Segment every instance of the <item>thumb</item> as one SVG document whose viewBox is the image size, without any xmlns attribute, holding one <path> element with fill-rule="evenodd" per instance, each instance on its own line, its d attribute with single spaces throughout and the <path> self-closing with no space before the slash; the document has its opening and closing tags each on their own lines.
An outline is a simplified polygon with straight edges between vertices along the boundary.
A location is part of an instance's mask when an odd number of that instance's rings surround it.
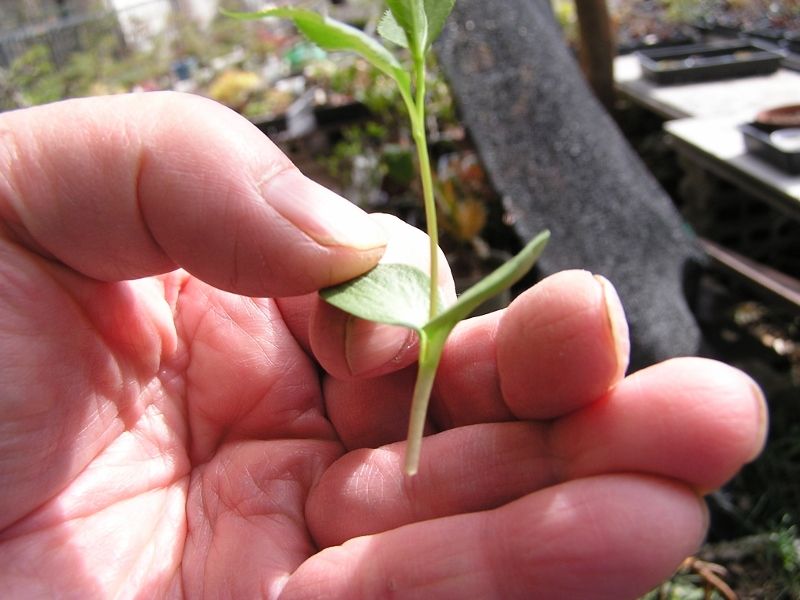
<svg viewBox="0 0 800 600">
<path fill-rule="evenodd" d="M 357 207 L 303 176 L 280 150 L 245 119 L 218 104 L 195 96 L 167 92 L 74 100 L 0 115 L 0 215 L 6 230 L 17 241 L 88 276 L 102 280 L 122 280 L 156 274 L 182 267 L 210 284 L 229 291 L 256 296 L 281 296 L 302 294 L 355 277 L 378 262 L 386 242 L 382 229 Z"/>
</svg>

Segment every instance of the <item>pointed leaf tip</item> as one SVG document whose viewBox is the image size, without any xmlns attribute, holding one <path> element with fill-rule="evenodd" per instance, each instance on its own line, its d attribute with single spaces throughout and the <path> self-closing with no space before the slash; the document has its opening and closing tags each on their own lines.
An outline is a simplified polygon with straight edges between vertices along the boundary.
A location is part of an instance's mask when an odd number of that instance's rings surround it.
<svg viewBox="0 0 800 600">
<path fill-rule="evenodd" d="M 428 23 L 428 38 L 427 42 L 428 48 L 437 39 L 443 29 L 447 19 L 451 12 L 455 4 L 455 0 L 425 0 L 424 5 Z"/>
<path fill-rule="evenodd" d="M 477 308 L 486 301 L 514 285 L 528 273 L 541 255 L 550 237 L 550 230 L 544 230 L 536 236 L 516 255 L 467 290 L 458 298 L 457 302 L 438 315 L 426 325 L 426 330 L 434 332 L 440 329 L 446 330 L 467 317 Z"/>
</svg>

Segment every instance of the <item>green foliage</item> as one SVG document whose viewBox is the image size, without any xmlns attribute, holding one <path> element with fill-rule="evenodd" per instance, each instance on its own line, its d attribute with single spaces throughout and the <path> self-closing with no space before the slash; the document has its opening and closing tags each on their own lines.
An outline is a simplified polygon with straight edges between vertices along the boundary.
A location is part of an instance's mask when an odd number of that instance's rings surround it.
<svg viewBox="0 0 800 600">
<path fill-rule="evenodd" d="M 800 594 L 800 536 L 797 525 L 792 524 L 777 531 L 770 537 L 773 544 L 773 550 L 786 575 L 790 579 L 794 592 Z"/>
<path fill-rule="evenodd" d="M 276 8 L 250 13 L 234 13 L 223 11 L 223 13 L 234 18 L 247 20 L 273 17 L 290 19 L 307 38 L 328 51 L 346 50 L 355 52 L 362 56 L 378 69 L 393 78 L 400 84 L 407 80 L 407 75 L 398 60 L 384 47 L 378 42 L 358 29 L 310 10 L 294 8 Z"/>
<path fill-rule="evenodd" d="M 89 50 L 73 53 L 60 73 L 64 85 L 63 97 L 76 97 L 89 95 L 98 91 L 119 91 L 126 90 L 125 79 L 134 73 L 134 54 L 124 57 L 120 55 L 119 42 L 114 34 L 104 34 L 96 37 L 86 44 Z"/>
<path fill-rule="evenodd" d="M 126 91 L 139 82 L 165 75 L 168 71 L 168 63 L 157 43 L 151 52 L 138 52 L 122 53 L 118 39 L 115 34 L 102 33 L 84 36 L 87 50 L 73 52 L 61 68 L 57 68 L 53 62 L 48 47 L 43 44 L 35 44 L 12 62 L 8 74 L 8 84 L 18 91 L 21 106 L 42 104 L 68 98 L 96 94 Z M 7 110 L 19 106 L 2 106 Z"/>
<path fill-rule="evenodd" d="M 379 34 L 385 39 L 402 47 L 411 49 L 415 52 L 426 53 L 443 28 L 447 18 L 452 10 L 455 0 L 387 0 L 388 10 L 384 15 L 379 25 Z"/>
<path fill-rule="evenodd" d="M 428 23 L 428 39 L 426 49 L 427 50 L 440 34 L 455 4 L 455 0 L 425 0 L 424 2 Z"/>
<path fill-rule="evenodd" d="M 329 81 L 331 90 L 342 94 L 362 103 L 369 108 L 372 113 L 383 120 L 396 124 L 405 111 L 403 102 L 394 80 L 384 75 L 376 68 L 362 59 L 357 58 L 342 65 L 331 77 Z"/>
<path fill-rule="evenodd" d="M 387 179 L 391 184 L 405 188 L 411 185 L 415 175 L 413 156 L 410 148 L 397 144 L 387 144 L 382 147 L 382 166 L 385 171 L 385 175 Z"/>
<path fill-rule="evenodd" d="M 427 274 L 415 267 L 404 264 L 380 264 L 368 273 L 337 286 L 331 287 L 321 291 L 322 298 L 332 305 L 359 318 L 392 325 L 397 325 L 419 331 L 423 329 L 428 319 L 428 291 L 430 284 L 430 279 Z M 439 311 L 443 306 L 439 300 Z"/>
<path fill-rule="evenodd" d="M 379 34 L 386 40 L 403 48 L 408 48 L 409 44 L 404 31 L 398 23 L 390 11 L 384 12 L 384 14 L 379 24 L 378 29 Z"/>
<path fill-rule="evenodd" d="M 699 19 L 709 12 L 711 3 L 707 0 L 665 0 L 666 10 L 666 16 L 669 21 L 677 23 L 692 23 Z"/>
<path fill-rule="evenodd" d="M 9 69 L 9 81 L 11 86 L 19 90 L 23 100 L 26 104 L 33 105 L 54 101 L 63 97 L 65 86 L 51 58 L 48 48 L 42 44 L 35 44 L 14 60 Z"/>
<path fill-rule="evenodd" d="M 76 31 L 82 50 L 74 51 L 58 68 L 52 59 L 49 47 L 44 43 L 33 45 L 24 53 L 16 58 L 8 68 L 0 72 L 0 111 L 50 102 L 72 97 L 129 91 L 140 83 L 153 90 L 170 87 L 170 67 L 175 60 L 190 57 L 195 59 L 199 67 L 209 67 L 216 58 L 230 54 L 233 50 L 242 46 L 242 25 L 228 18 L 214 19 L 207 31 L 200 31 L 195 22 L 178 11 L 170 17 L 168 29 L 154 37 L 146 49 L 127 48 L 122 44 L 115 20 L 105 18 L 90 22 Z M 245 43 L 252 51 L 249 57 L 262 66 L 265 56 L 275 50 L 261 28 L 248 28 Z"/>
<path fill-rule="evenodd" d="M 312 72 L 313 83 L 338 95 L 363 103 L 369 108 L 371 116 L 367 123 L 345 127 L 330 153 L 315 158 L 342 185 L 348 198 L 363 208 L 375 207 L 381 204 L 382 209 L 414 222 L 420 222 L 419 186 L 413 186 L 417 171 L 414 159 L 414 148 L 408 144 L 409 131 L 406 121 L 406 106 L 394 81 L 358 56 L 338 56 L 335 61 L 325 61 Z M 427 71 L 426 122 L 440 132 L 459 125 L 450 91 L 434 60 L 429 60 Z M 442 232 L 448 235 L 454 231 L 445 220 Z"/>
<path fill-rule="evenodd" d="M 352 183 L 353 164 L 357 157 L 365 155 L 368 151 L 369 137 L 361 126 L 352 126 L 343 130 L 342 139 L 335 144 L 330 155 L 322 157 L 317 161 L 324 166 L 330 175 L 347 187 Z"/>
<path fill-rule="evenodd" d="M 578 44 L 579 40 L 577 13 L 575 4 L 575 0 L 552 0 L 552 5 L 555 16 L 562 29 L 565 39 L 573 46 Z"/>
</svg>

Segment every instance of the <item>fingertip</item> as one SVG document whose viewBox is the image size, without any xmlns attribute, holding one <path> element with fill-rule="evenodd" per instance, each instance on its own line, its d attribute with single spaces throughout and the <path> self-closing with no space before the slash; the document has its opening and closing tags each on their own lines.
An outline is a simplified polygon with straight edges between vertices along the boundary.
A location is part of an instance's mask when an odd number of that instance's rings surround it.
<svg viewBox="0 0 800 600">
<path fill-rule="evenodd" d="M 718 479 L 708 481 L 707 489 L 715 489 L 731 478 L 741 467 L 757 458 L 763 450 L 766 443 L 769 424 L 769 416 L 766 399 L 759 385 L 747 373 L 724 362 L 706 358 L 685 357 L 666 360 L 660 377 L 664 391 L 674 390 L 674 397 L 683 396 L 682 402 L 693 421 L 697 422 L 698 435 L 704 430 L 706 436 L 716 447 L 708 452 L 704 460 L 719 454 Z M 644 371 L 658 372 L 657 365 Z"/>
<path fill-rule="evenodd" d="M 603 399 L 559 420 L 551 437 L 557 455 L 569 457 L 569 477 L 581 477 L 612 471 L 631 471 L 652 473 L 682 481 L 702 494 L 721 487 L 762 451 L 766 436 L 767 420 L 763 396 L 748 375 L 722 362 L 702 358 L 688 357 L 669 360 L 636 372 L 615 386 Z"/>
<path fill-rule="evenodd" d="M 402 327 L 372 322 L 349 316 L 347 320 L 344 349 L 344 355 L 350 375 L 355 377 L 364 376 L 375 376 L 407 366 L 416 358 L 416 353 L 411 351 L 417 347 L 417 338 L 412 330 Z"/>
<path fill-rule="evenodd" d="M 560 597 L 568 590 L 568 597 L 621 598 L 637 598 L 671 574 L 684 558 L 696 552 L 705 539 L 707 528 L 707 510 L 701 498 L 685 484 L 657 477 L 620 473 L 570 481 L 535 493 L 497 511 L 505 513 L 505 533 L 511 535 L 533 525 L 541 539 L 561 541 L 551 548 L 531 552 L 537 559 L 547 561 L 548 568 L 539 570 L 536 590 L 546 590 L 541 597 Z M 512 550 L 519 550 L 522 545 L 518 540 Z M 537 517 L 533 520 L 527 515 L 528 511 Z M 560 560 L 552 562 L 553 552 Z"/>
<path fill-rule="evenodd" d="M 345 380 L 354 378 L 375 377 L 405 368 L 415 361 L 417 354 L 417 337 L 411 330 L 402 327 L 367 321 L 346 313 L 318 298 L 311 320 L 310 328 L 310 343 L 313 354 L 324 370 L 334 377 Z"/>
<path fill-rule="evenodd" d="M 514 301 L 500 321 L 497 338 L 497 361 L 502 390 L 510 409 L 519 418 L 553 418 L 570 412 L 601 397 L 622 378 L 627 367 L 628 347 L 628 332 L 623 310 L 616 293 L 610 283 L 585 271 L 575 270 L 561 272 L 544 279 Z"/>
</svg>

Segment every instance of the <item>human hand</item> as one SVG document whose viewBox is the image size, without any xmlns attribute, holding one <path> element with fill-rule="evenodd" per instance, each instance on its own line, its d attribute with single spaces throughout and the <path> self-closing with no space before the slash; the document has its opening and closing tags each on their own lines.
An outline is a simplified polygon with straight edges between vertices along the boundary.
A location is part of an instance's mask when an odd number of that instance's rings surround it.
<svg viewBox="0 0 800 600">
<path fill-rule="evenodd" d="M 505 311 L 461 323 L 448 343 L 437 379 L 418 477 L 402 476 L 403 440 L 413 381 L 414 345 L 403 331 L 352 319 L 317 301 L 312 291 L 364 272 L 383 255 L 387 232 L 363 213 L 300 176 L 264 136 L 227 110 L 200 98 L 154 94 L 74 101 L 0 116 L 0 552 L 0 587 L 8 597 L 377 598 L 388 596 L 431 598 L 633 598 L 661 581 L 703 539 L 706 513 L 700 494 L 720 485 L 760 451 L 767 422 L 763 398 L 745 374 L 713 361 L 680 358 L 624 378 L 628 330 L 611 284 L 582 272 L 565 272 L 539 283 Z M 412 239 L 419 234 L 383 218 L 391 236 Z"/>
</svg>

